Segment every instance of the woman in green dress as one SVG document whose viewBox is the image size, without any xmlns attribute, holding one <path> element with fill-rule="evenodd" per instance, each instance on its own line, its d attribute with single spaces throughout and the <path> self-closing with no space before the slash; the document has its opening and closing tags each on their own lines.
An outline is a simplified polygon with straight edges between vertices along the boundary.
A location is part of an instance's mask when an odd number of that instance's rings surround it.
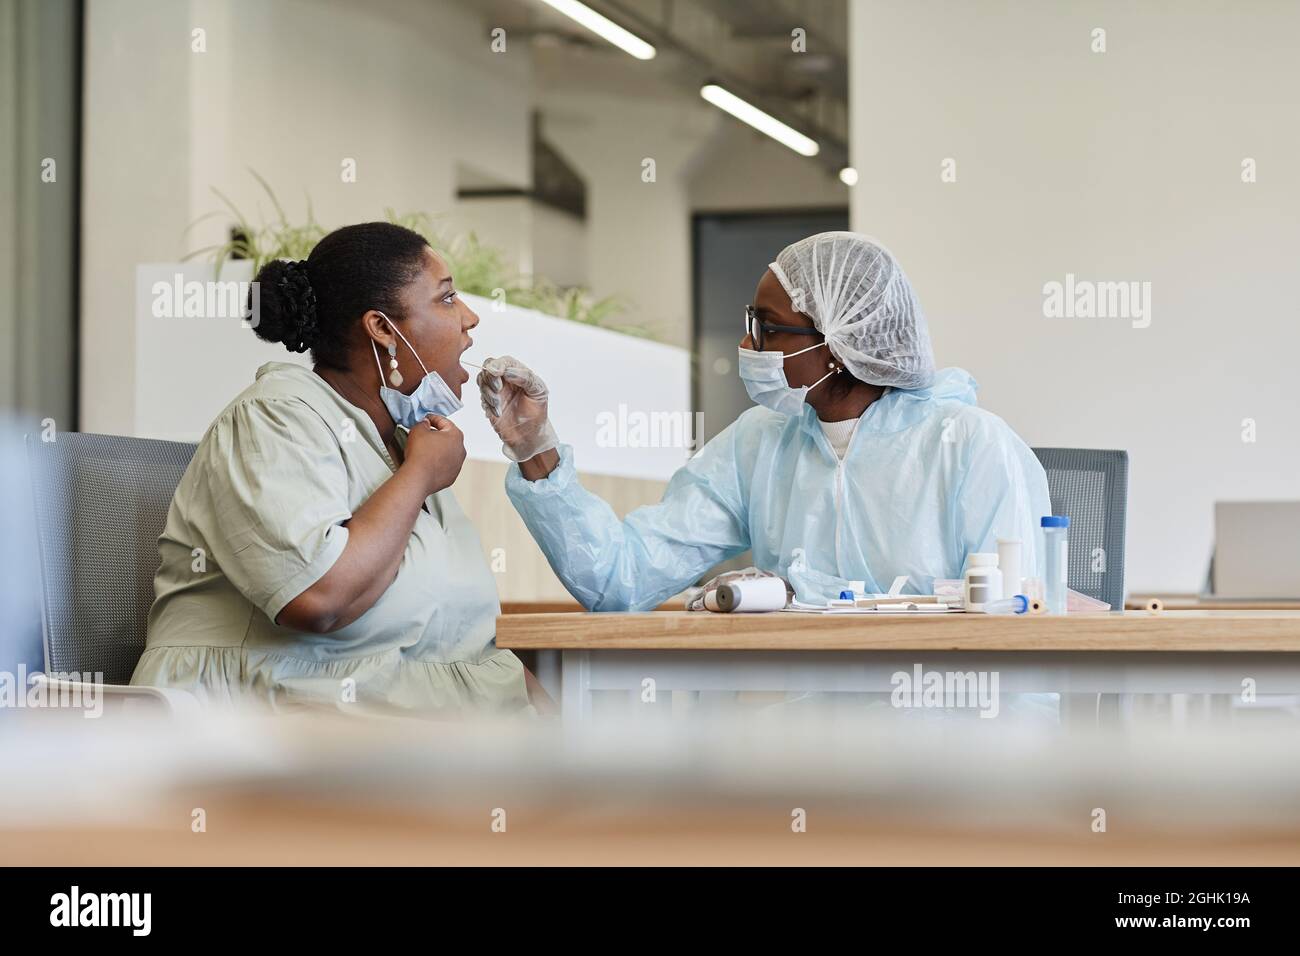
<svg viewBox="0 0 1300 956">
<path fill-rule="evenodd" d="M 512 652 L 494 647 L 497 591 L 477 534 L 450 491 L 465 459 L 463 435 L 445 416 L 459 408 L 461 388 L 470 376 L 458 362 L 479 319 L 457 295 L 447 266 L 418 234 L 391 223 L 368 223 L 341 228 L 324 238 L 305 261 L 268 263 L 258 274 L 260 308 L 252 320 L 257 335 L 299 353 L 311 349 L 314 367 L 269 362 L 208 428 L 174 496 L 163 534 L 147 643 L 132 682 L 188 689 L 210 704 L 263 704 L 277 711 L 302 705 L 437 717 L 550 710 L 550 701 Z"/>
</svg>

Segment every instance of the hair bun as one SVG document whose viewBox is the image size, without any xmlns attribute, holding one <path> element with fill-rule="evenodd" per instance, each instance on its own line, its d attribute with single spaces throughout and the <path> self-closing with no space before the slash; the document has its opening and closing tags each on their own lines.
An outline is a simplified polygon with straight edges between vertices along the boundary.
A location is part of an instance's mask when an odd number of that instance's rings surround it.
<svg viewBox="0 0 1300 956">
<path fill-rule="evenodd" d="M 286 318 L 293 318 L 285 328 L 286 335 L 282 340 L 289 350 L 295 352 L 305 352 L 314 344 L 318 336 L 317 301 L 307 274 L 307 260 L 285 262 L 283 272 L 278 280 L 277 285 L 283 300 L 290 308 L 286 310 Z"/>
<path fill-rule="evenodd" d="M 313 347 L 319 336 L 317 300 L 307 273 L 307 261 L 276 260 L 266 264 L 257 276 L 260 288 L 260 311 L 255 328 L 256 334 L 263 339 L 282 343 L 291 351 L 301 353 Z"/>
</svg>

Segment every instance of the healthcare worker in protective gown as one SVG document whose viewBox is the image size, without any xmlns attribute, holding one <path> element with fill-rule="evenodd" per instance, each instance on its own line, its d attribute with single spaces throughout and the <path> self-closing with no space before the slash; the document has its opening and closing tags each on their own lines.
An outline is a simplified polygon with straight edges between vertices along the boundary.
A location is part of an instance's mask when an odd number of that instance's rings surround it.
<svg viewBox="0 0 1300 956">
<path fill-rule="evenodd" d="M 995 552 L 998 537 L 1022 540 L 1024 574 L 1040 574 L 1037 520 L 1050 512 L 1047 477 L 1033 453 L 1001 418 L 976 406 L 976 381 L 960 368 L 935 369 L 927 327 L 912 287 L 894 257 L 874 240 L 847 231 L 809 236 L 781 251 L 759 282 L 739 347 L 739 374 L 755 403 L 676 472 L 660 503 L 636 509 L 620 522 L 607 503 L 581 487 L 571 447 L 560 444 L 547 416 L 548 387 L 529 368 L 509 357 L 488 359 L 478 378 L 485 410 L 514 464 L 506 476 L 506 491 L 559 577 L 582 605 L 593 610 L 645 610 L 696 583 L 711 567 L 750 548 L 756 568 L 782 576 L 802 601 L 824 602 L 850 587 L 880 593 L 905 574 L 908 593 L 929 593 L 936 579 L 959 578 L 972 552 Z"/>
</svg>

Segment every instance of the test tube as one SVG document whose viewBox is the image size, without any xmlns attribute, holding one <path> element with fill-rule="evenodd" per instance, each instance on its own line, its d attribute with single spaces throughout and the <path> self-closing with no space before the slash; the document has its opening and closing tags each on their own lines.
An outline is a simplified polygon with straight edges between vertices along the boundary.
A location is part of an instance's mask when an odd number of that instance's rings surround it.
<svg viewBox="0 0 1300 956">
<path fill-rule="evenodd" d="M 1046 561 L 1045 602 L 1049 612 L 1055 614 L 1067 614 L 1068 566 L 1068 538 L 1069 518 L 1065 516 L 1043 516 L 1040 523 L 1043 531 Z"/>
<path fill-rule="evenodd" d="M 1030 601 L 1024 594 L 1017 594 L 1010 597 L 987 603 L 982 607 L 985 614 L 1023 614 L 1028 612 L 1030 608 Z"/>
</svg>

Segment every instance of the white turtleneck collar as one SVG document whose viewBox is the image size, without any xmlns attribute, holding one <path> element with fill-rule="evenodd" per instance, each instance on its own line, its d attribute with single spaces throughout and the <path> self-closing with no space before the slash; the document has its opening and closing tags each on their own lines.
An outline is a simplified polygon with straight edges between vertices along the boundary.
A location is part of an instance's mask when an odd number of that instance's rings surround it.
<svg viewBox="0 0 1300 956">
<path fill-rule="evenodd" d="M 861 418 L 855 418 L 837 422 L 827 422 L 819 419 L 819 423 L 825 435 L 839 459 L 843 460 L 853 434 Z"/>
</svg>

